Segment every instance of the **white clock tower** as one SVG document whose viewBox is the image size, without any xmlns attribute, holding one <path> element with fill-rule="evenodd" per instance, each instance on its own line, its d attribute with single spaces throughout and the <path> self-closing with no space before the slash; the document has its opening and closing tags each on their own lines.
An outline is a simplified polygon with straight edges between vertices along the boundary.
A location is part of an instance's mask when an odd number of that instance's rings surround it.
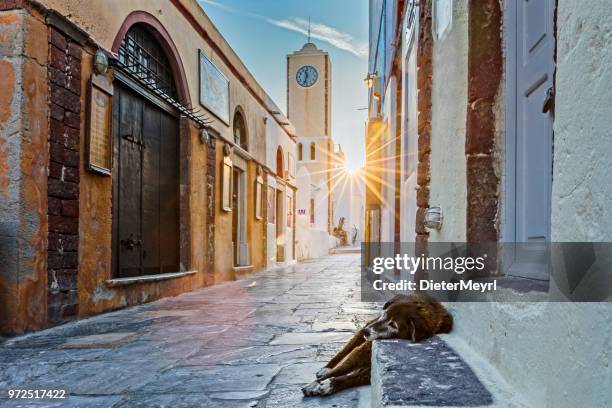
<svg viewBox="0 0 612 408">
<path fill-rule="evenodd" d="M 333 186 L 332 174 L 334 145 L 331 135 L 331 65 L 328 53 L 319 49 L 312 42 L 307 42 L 302 49 L 291 54 L 287 55 L 287 108 L 288 118 L 295 127 L 297 135 L 297 159 L 298 177 L 301 169 L 307 170 L 313 187 L 311 195 L 311 202 L 308 209 L 311 227 L 331 233 L 333 226 L 332 190 Z"/>
</svg>

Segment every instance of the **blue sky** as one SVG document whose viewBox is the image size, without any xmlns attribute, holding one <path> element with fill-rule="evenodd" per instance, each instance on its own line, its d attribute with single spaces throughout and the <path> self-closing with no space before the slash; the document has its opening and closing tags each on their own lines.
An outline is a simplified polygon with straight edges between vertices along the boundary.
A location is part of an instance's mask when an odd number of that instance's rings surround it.
<svg viewBox="0 0 612 408">
<path fill-rule="evenodd" d="M 364 164 L 364 126 L 367 111 L 357 109 L 367 107 L 367 91 L 363 81 L 367 71 L 368 11 L 368 0 L 198 0 L 207 14 L 255 77 L 282 109 L 286 112 L 286 55 L 300 49 L 305 42 L 309 16 L 311 18 L 312 40 L 317 46 L 329 52 L 332 63 L 332 135 L 336 143 L 340 143 L 347 156 L 347 167 L 354 170 Z"/>
</svg>

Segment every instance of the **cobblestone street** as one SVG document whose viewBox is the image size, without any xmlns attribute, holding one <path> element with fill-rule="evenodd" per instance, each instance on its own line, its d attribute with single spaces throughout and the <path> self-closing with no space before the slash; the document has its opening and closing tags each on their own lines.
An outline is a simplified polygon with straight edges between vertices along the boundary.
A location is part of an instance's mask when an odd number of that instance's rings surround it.
<svg viewBox="0 0 612 408">
<path fill-rule="evenodd" d="M 8 389 L 66 389 L 70 396 L 64 401 L 0 400 L 0 405 L 10 407 L 44 406 L 53 407 L 300 407 L 369 407 L 369 387 L 348 390 L 327 398 L 303 399 L 300 386 L 314 380 L 314 374 L 373 312 L 374 305 L 359 302 L 359 254 L 342 254 L 257 274 L 240 281 L 224 283 L 179 296 L 103 315 L 8 341 L 0 347 L 0 389 L 5 400 Z"/>
</svg>

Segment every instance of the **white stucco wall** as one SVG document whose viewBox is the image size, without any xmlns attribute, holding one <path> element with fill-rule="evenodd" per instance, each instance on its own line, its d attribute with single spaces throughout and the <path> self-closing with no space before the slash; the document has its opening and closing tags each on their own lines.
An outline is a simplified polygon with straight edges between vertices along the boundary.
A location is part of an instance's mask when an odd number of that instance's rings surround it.
<svg viewBox="0 0 612 408">
<path fill-rule="evenodd" d="M 266 132 L 266 165 L 275 172 L 276 170 L 277 147 L 281 146 L 283 150 L 283 158 L 285 169 L 290 170 L 290 174 L 296 175 L 297 157 L 297 147 L 296 142 L 287 135 L 270 114 L 266 114 L 267 119 L 265 128 Z M 287 169 L 287 153 L 291 153 L 293 157 L 293 165 L 292 169 Z"/>
<path fill-rule="evenodd" d="M 434 41 L 433 56 L 431 152 L 430 161 L 431 178 L 430 185 L 430 206 L 441 206 L 444 219 L 441 231 L 431 230 L 429 241 L 457 242 L 466 241 L 466 216 L 467 196 L 465 147 L 467 100 L 467 53 L 468 47 L 467 2 L 456 0 L 453 4 L 453 19 L 449 30 L 441 38 Z"/>
<path fill-rule="evenodd" d="M 396 145 L 393 139 L 395 135 L 397 123 L 396 122 L 397 117 L 396 114 L 397 109 L 396 92 L 397 82 L 395 78 L 391 76 L 385 93 L 383 107 L 383 130 L 380 143 L 380 159 L 373 163 L 373 167 L 377 170 L 379 170 L 381 187 L 380 199 L 381 201 L 381 217 L 380 238 L 381 242 L 393 242 L 394 238 L 395 220 L 394 216 L 395 212 L 395 173 Z"/>
<path fill-rule="evenodd" d="M 296 199 L 296 213 L 301 209 L 306 209 L 305 214 L 296 214 L 296 260 L 314 259 L 328 254 L 330 246 L 329 241 L 329 235 L 325 226 L 310 225 L 310 199 L 315 197 L 315 222 L 318 216 L 322 220 L 321 222 L 326 223 L 326 212 L 322 215 L 320 211 L 326 211 L 326 205 L 323 209 L 317 207 L 317 196 L 322 194 L 313 187 L 312 178 L 306 167 L 302 166 L 298 169 L 296 183 L 297 188 Z"/>
<path fill-rule="evenodd" d="M 612 24 L 609 1 L 603 0 L 591 1 L 587 8 L 580 1 L 560 0 L 558 6 L 558 63 L 556 77 L 556 105 L 555 109 L 551 236 L 553 241 L 612 241 L 612 183 L 609 178 L 612 173 L 612 105 L 610 101 L 610 85 L 612 81 Z"/>
<path fill-rule="evenodd" d="M 533 407 L 608 407 L 612 398 L 612 303 L 577 303 L 492 302 L 488 303 L 451 303 L 447 305 L 454 317 L 454 333 L 498 370 L 517 392 Z M 589 3 L 589 8 L 579 1 L 558 0 L 558 64 L 557 68 L 552 209 L 552 241 L 610 241 L 612 237 L 612 184 L 608 180 L 612 171 L 610 126 L 612 111 L 609 99 L 612 79 L 612 51 L 610 45 L 612 22 L 609 17 L 609 2 L 602 0 Z M 466 2 L 455 1 L 452 30 L 434 45 L 432 157 L 431 205 L 442 204 L 445 225 L 440 233 L 432 232 L 430 241 L 465 240 L 465 118 L 467 95 L 467 39 Z"/>
<path fill-rule="evenodd" d="M 533 407 L 607 407 L 611 398 L 612 370 L 612 348 L 610 343 L 612 336 L 612 304 L 608 303 L 490 303 L 452 303 L 447 305 L 454 317 L 454 333 L 493 365 L 520 395 Z"/>
<path fill-rule="evenodd" d="M 416 219 L 417 205 L 416 201 L 418 149 L 418 128 L 417 67 L 416 63 L 417 55 L 418 19 L 415 19 L 412 36 L 409 44 L 404 41 L 402 54 L 404 57 L 402 62 L 403 84 L 402 98 L 403 96 L 402 113 L 403 117 L 401 139 L 401 193 L 400 206 L 401 216 L 400 237 L 402 242 L 414 242 L 416 238 Z M 403 31 L 408 32 L 408 22 L 406 17 L 403 24 Z M 418 16 L 418 11 L 414 14 Z"/>
</svg>

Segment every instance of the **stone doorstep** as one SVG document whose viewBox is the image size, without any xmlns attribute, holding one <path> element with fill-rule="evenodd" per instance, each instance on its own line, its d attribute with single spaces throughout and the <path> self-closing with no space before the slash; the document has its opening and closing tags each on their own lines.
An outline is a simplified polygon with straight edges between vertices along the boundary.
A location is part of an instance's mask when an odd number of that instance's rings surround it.
<svg viewBox="0 0 612 408">
<path fill-rule="evenodd" d="M 143 283 L 155 282 L 159 281 L 179 278 L 196 274 L 199 271 L 193 270 L 188 271 L 158 274 L 152 275 L 145 275 L 133 277 L 125 278 L 119 278 L 106 280 L 105 283 L 107 287 L 112 287 L 133 285 Z"/>
<path fill-rule="evenodd" d="M 414 343 L 404 340 L 382 340 L 374 342 L 372 353 L 372 407 L 378 408 L 415 407 L 423 406 L 436 407 L 479 407 L 492 406 L 496 400 L 467 363 L 444 341 L 438 336 L 421 343 Z"/>
</svg>

